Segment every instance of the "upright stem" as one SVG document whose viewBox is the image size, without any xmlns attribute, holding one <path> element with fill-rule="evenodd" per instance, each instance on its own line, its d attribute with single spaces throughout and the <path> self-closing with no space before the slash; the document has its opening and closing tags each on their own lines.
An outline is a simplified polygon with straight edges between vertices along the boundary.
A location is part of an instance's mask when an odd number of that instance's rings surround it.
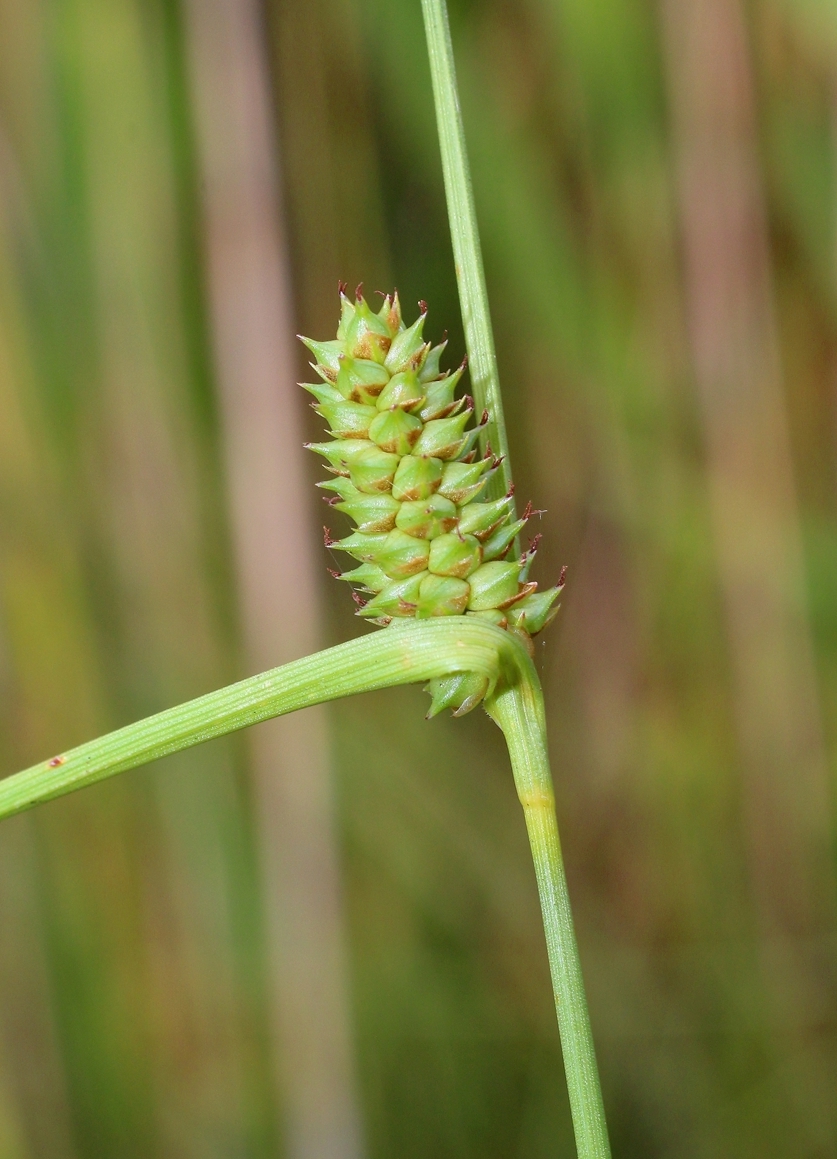
<svg viewBox="0 0 837 1159">
<path fill-rule="evenodd" d="M 472 391 L 478 415 L 487 410 L 489 418 L 481 443 L 490 442 L 493 450 L 503 457 L 503 462 L 492 484 L 500 494 L 508 490 L 512 479 L 508 445 L 480 243 L 458 94 L 447 10 L 445 0 L 422 0 L 453 249 L 468 356 Z"/>
<path fill-rule="evenodd" d="M 579 1159 L 609 1159 L 610 1151 L 594 1048 L 559 839 L 547 750 L 542 696 L 534 668 L 529 663 L 525 678 L 503 685 L 500 693 L 486 702 L 486 708 L 505 733 L 517 788 L 523 808 L 536 872 Z M 457 87 L 446 0 L 422 0 L 452 241 L 476 410 L 489 412 L 485 437 L 503 457 L 498 489 L 509 491 L 512 477 L 483 265 Z"/>
<path fill-rule="evenodd" d="M 487 704 L 488 711 L 503 730 L 509 750 L 517 791 L 523 806 L 538 886 L 574 1128 L 579 1159 L 608 1159 L 611 1155 L 591 1029 L 560 844 L 546 742 L 546 733 L 542 694 L 533 668 L 528 678 L 507 687 Z"/>
</svg>

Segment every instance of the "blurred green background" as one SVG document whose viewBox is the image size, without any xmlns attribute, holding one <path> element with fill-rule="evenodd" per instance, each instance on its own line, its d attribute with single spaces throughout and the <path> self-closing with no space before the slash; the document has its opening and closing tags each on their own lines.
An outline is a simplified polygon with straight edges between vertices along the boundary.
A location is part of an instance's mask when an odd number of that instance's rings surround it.
<svg viewBox="0 0 837 1159">
<path fill-rule="evenodd" d="M 519 496 L 546 510 L 536 578 L 547 584 L 569 565 L 563 612 L 537 648 L 547 702 L 558 806 L 615 1156 L 816 1159 L 837 1155 L 837 937 L 832 816 L 837 752 L 837 13 L 827 0 L 453 0 L 451 17 Z M 247 422 L 267 427 L 247 389 L 251 354 L 310 439 L 318 429 L 292 384 L 305 373 L 301 349 L 274 366 L 270 342 L 296 331 L 327 338 L 336 325 L 338 278 L 429 302 L 429 336 L 450 332 L 449 366 L 464 353 L 418 0 L 0 0 L 0 770 L 3 774 L 254 670 L 262 615 L 277 614 L 266 663 L 289 658 L 302 634 L 328 645 L 361 630 L 346 590 L 328 580 L 313 483 L 320 468 L 298 452 L 307 508 L 276 493 L 249 532 Z M 409 688 L 340 703 L 293 735 L 322 747 L 317 808 L 265 810 L 265 786 L 307 784 L 308 771 L 241 736 L 209 745 L 39 809 L 0 827 L 0 1159 L 281 1156 L 291 1159 L 534 1159 L 575 1153 L 525 830 L 498 733 L 483 715 L 424 723 L 424 694 Z M 301 560 L 304 594 L 259 571 L 247 542 Z M 302 919 L 316 967 L 289 968 Z M 322 1026 L 297 1014 L 328 992 Z M 276 278 L 246 280 L 268 254 Z M 289 826 L 301 858 L 282 862 Z"/>
</svg>

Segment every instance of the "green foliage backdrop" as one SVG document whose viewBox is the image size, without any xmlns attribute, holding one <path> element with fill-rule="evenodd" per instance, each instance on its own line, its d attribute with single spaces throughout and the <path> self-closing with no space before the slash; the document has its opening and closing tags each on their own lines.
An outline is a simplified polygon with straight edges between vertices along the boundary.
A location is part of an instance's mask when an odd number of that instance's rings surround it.
<svg viewBox="0 0 837 1159">
<path fill-rule="evenodd" d="M 733 0 L 692 3 L 716 38 L 691 36 L 681 0 L 455 0 L 451 17 L 518 492 L 546 510 L 536 576 L 546 587 L 569 564 L 563 612 L 536 648 L 547 700 L 559 814 L 616 1156 L 831 1157 L 837 1147 L 837 962 L 831 817 L 837 746 L 837 25 L 828 0 L 754 0 L 743 15 Z M 116 726 L 228 682 L 245 672 L 208 302 L 201 165 L 192 103 L 193 5 L 170 0 L 0 0 L 0 774 L 9 773 Z M 293 1154 L 277 1067 L 259 839 L 248 750 L 233 737 L 14 818 L 0 829 L 0 1159 L 113 1159 Z M 336 705 L 329 714 L 358 1104 L 369 1159 L 529 1159 L 574 1153 L 533 875 L 501 736 L 483 716 L 425 724 L 422 693 L 406 688 Z M 261 35 L 269 58 L 296 329 L 324 338 L 336 327 L 338 278 L 430 302 L 433 338 L 447 325 L 451 366 L 463 352 L 419 0 L 265 0 Z M 724 317 L 702 332 L 697 254 L 720 287 L 752 258 L 753 323 L 732 362 L 743 381 L 763 350 L 774 350 L 774 370 L 752 374 L 751 410 L 713 436 L 713 392 L 702 387 L 701 341 L 724 353 Z M 706 123 L 697 188 L 749 156 L 743 250 L 712 245 L 711 197 L 688 199 L 689 150 Z M 766 542 L 764 588 L 790 574 L 791 628 L 768 617 L 748 629 L 734 579 Z M 329 582 L 322 551 L 323 643 L 362 631 L 343 586 Z M 724 538 L 723 509 L 750 485 L 757 500 L 739 526 L 740 554 Z M 747 737 L 776 737 L 777 758 L 762 778 Z M 308 510 L 285 513 L 319 541 L 314 492 Z M 773 373 L 781 405 L 758 409 Z M 777 500 L 759 481 L 789 477 Z"/>
</svg>

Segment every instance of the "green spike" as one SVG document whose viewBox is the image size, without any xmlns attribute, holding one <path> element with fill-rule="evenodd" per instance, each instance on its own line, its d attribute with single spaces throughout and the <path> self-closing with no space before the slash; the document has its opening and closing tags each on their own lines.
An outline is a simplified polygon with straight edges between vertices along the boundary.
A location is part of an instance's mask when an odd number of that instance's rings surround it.
<svg viewBox="0 0 837 1159">
<path fill-rule="evenodd" d="M 344 539 L 327 544 L 353 556 L 359 564 L 339 577 L 373 597 L 357 613 L 382 627 L 399 618 L 468 614 L 520 635 L 525 643 L 556 614 L 558 588 L 540 594 L 527 579 L 536 543 L 517 561 L 505 559 L 527 518 L 514 520 L 511 495 L 487 503 L 479 498 L 499 464 L 491 454 L 476 459 L 475 444 L 482 427 L 472 424 L 473 408 L 468 396 L 455 397 L 465 364 L 449 375 L 440 370 L 445 343 L 432 347 L 423 340 L 424 313 L 409 327 L 403 323 L 397 293 L 387 297 L 376 314 L 362 297 L 353 302 L 341 293 L 341 315 L 336 342 L 320 343 L 305 339 L 323 383 L 303 385 L 315 399 L 314 407 L 327 421 L 335 438 L 311 447 L 326 459 L 334 476 L 319 485 L 335 497 L 328 502 L 352 520 L 356 529 Z M 433 683 L 431 715 L 446 706 L 459 713 L 469 710 L 486 695 L 487 687 L 467 676 Z"/>
</svg>

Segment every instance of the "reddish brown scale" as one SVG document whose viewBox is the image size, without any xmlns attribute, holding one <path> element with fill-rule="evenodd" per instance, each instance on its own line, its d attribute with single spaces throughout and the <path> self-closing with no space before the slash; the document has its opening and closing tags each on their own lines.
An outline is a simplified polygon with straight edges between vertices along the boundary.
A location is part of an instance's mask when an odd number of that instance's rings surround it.
<svg viewBox="0 0 837 1159">
<path fill-rule="evenodd" d="M 48 766 L 51 768 L 59 767 L 65 763 L 67 758 L 63 755 L 52 758 L 48 763 Z"/>
<path fill-rule="evenodd" d="M 323 526 L 324 538 L 324 544 L 326 548 L 330 548 L 334 546 L 337 542 L 337 540 L 333 539 L 331 535 L 330 530 L 327 526 Z"/>
</svg>

